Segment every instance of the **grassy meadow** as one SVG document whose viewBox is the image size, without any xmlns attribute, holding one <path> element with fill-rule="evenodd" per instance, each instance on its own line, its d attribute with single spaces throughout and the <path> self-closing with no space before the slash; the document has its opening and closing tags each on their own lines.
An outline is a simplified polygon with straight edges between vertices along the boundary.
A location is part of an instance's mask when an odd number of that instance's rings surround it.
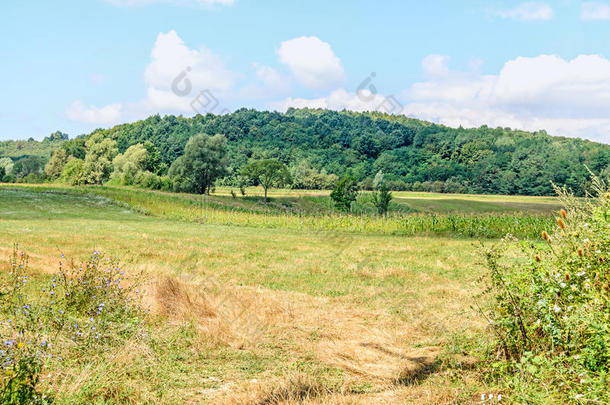
<svg viewBox="0 0 610 405">
<path fill-rule="evenodd" d="M 495 382 L 483 379 L 475 366 L 478 360 L 464 349 L 486 341 L 485 321 L 472 309 L 476 281 L 485 271 L 478 249 L 480 242 L 491 245 L 506 233 L 533 239 L 554 223 L 559 204 L 554 198 L 463 195 L 396 192 L 391 216 L 384 218 L 370 215 L 366 194 L 358 202 L 359 215 L 332 214 L 326 192 L 273 190 L 269 204 L 262 203 L 262 190 L 249 188 L 243 198 L 237 189 L 220 188 L 210 197 L 149 191 L 124 187 L 0 186 L 0 191 L 0 248 L 2 277 L 6 278 L 13 243 L 29 255 L 32 291 L 55 279 L 61 261 L 85 261 L 95 252 L 120 259 L 127 283 L 140 283 L 139 302 L 145 310 L 143 329 L 93 356 L 81 354 L 67 343 L 55 349 L 64 355 L 51 359 L 42 371 L 41 386 L 60 403 L 191 403 L 264 404 L 285 403 L 336 404 L 409 403 L 479 403 L 482 393 L 504 394 L 509 404 L 512 396 Z"/>
</svg>

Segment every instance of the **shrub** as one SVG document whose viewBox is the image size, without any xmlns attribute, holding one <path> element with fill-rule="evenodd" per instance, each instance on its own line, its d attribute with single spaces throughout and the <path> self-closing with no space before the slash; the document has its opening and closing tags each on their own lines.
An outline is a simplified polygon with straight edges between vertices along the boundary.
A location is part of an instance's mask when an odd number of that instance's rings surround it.
<svg viewBox="0 0 610 405">
<path fill-rule="evenodd" d="M 491 298 L 481 309 L 489 321 L 497 342 L 496 351 L 505 361 L 496 364 L 494 372 L 512 375 L 517 371 L 530 377 L 531 381 L 537 379 L 546 381 L 561 394 L 572 400 L 580 398 L 596 402 L 608 401 L 607 378 L 610 368 L 610 301 L 609 297 L 610 223 L 610 191 L 599 179 L 593 179 L 595 194 L 585 201 L 575 199 L 563 189 L 556 189 L 565 205 L 558 216 L 556 229 L 541 232 L 542 241 L 537 243 L 522 242 L 525 258 L 520 265 L 506 265 L 500 252 L 507 250 L 503 245 L 485 252 L 490 271 L 486 292 Z"/>
<path fill-rule="evenodd" d="M 0 338 L 1 342 L 0 357 L 0 403 L 7 404 L 38 404 L 46 402 L 45 396 L 40 392 L 38 386 L 42 365 L 48 346 L 44 341 L 39 344 L 41 331 L 39 314 L 25 296 L 23 292 L 29 280 L 27 275 L 28 257 L 22 253 L 18 255 L 16 245 L 10 260 L 10 266 L 8 270 L 8 279 L 3 281 L 0 286 L 0 312 L 4 320 L 0 327 Z"/>
<path fill-rule="evenodd" d="M 336 208 L 342 211 L 347 212 L 350 210 L 351 206 L 356 200 L 358 193 L 358 188 L 355 180 L 349 176 L 345 176 L 337 183 L 330 196 L 334 203 Z"/>
<path fill-rule="evenodd" d="M 59 273 L 49 277 L 50 281 L 44 280 L 45 276 L 37 276 L 33 280 L 29 274 L 27 254 L 18 253 L 15 246 L 8 271 L 0 280 L 0 344 L 0 403 L 20 404 L 47 403 L 53 399 L 41 393 L 39 386 L 40 374 L 51 358 L 61 362 L 62 358 L 84 356 L 89 362 L 112 347 L 117 347 L 142 330 L 144 315 L 136 300 L 141 277 L 137 276 L 128 283 L 124 283 L 125 275 L 116 258 L 105 258 L 98 252 L 94 252 L 85 264 L 65 263 L 62 255 Z"/>
</svg>

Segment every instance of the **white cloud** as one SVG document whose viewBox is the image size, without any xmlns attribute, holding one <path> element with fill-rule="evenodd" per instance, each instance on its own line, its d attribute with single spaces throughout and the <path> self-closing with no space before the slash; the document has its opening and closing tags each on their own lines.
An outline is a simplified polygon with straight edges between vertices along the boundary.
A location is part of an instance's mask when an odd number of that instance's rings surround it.
<svg viewBox="0 0 610 405">
<path fill-rule="evenodd" d="M 345 79 L 345 73 L 340 59 L 334 54 L 330 45 L 316 37 L 300 37 L 282 42 L 277 52 L 281 63 L 287 65 L 299 83 L 307 87 L 314 89 L 330 89 L 342 83 Z"/>
<path fill-rule="evenodd" d="M 219 5 L 233 5 L 235 2 L 235 0 L 105 0 L 109 3 L 115 6 L 122 7 L 134 7 L 143 6 L 156 3 L 166 3 L 179 5 L 192 6 L 210 6 L 218 4 Z"/>
<path fill-rule="evenodd" d="M 277 102 L 271 102 L 268 106 L 271 110 L 284 111 L 291 107 L 296 108 L 322 108 L 334 110 L 347 110 L 360 112 L 365 111 L 383 110 L 382 105 L 387 98 L 379 94 L 373 94 L 367 90 L 363 90 L 358 93 L 349 92 L 342 88 L 333 91 L 327 96 L 314 99 L 294 98 L 290 98 Z"/>
<path fill-rule="evenodd" d="M 610 20 L 610 4 L 598 2 L 584 2 L 581 6 L 581 11 L 580 18 L 583 20 Z"/>
<path fill-rule="evenodd" d="M 208 90 L 217 96 L 231 88 L 237 79 L 237 75 L 225 68 L 222 59 L 204 46 L 197 50 L 188 48 L 175 31 L 171 30 L 167 33 L 159 33 L 151 53 L 152 61 L 146 68 L 144 75 L 145 82 L 147 86 L 147 101 L 153 109 L 157 109 L 184 112 L 191 112 L 192 108 L 190 104 L 200 91 Z"/>
<path fill-rule="evenodd" d="M 553 16 L 553 10 L 551 6 L 545 3 L 533 2 L 526 2 L 520 4 L 514 8 L 511 9 L 499 10 L 494 11 L 493 14 L 503 18 L 522 20 L 550 20 Z"/>
<path fill-rule="evenodd" d="M 506 63 L 497 75 L 482 75 L 475 69 L 470 72 L 457 72 L 449 69 L 447 57 L 433 55 L 424 59 L 422 66 L 426 80 L 415 83 L 399 96 L 404 106 L 390 111 L 451 126 L 476 127 L 487 125 L 491 127 L 507 127 L 532 131 L 544 129 L 553 135 L 585 138 L 610 143 L 610 61 L 598 55 L 582 55 L 568 61 L 553 55 L 543 55 L 531 58 L 519 57 Z M 374 110 L 387 112 L 382 103 L 389 100 L 380 95 L 357 94 L 338 89 L 323 97 L 313 99 L 291 98 L 269 104 L 269 108 L 284 111 L 289 107 L 304 107 L 359 111 Z"/>
<path fill-rule="evenodd" d="M 554 55 L 542 55 L 534 58 L 519 57 L 506 63 L 497 75 L 482 75 L 475 73 L 446 71 L 446 73 L 412 85 L 403 95 L 407 102 L 403 113 L 448 125 L 470 127 L 484 125 L 508 127 L 530 130 L 546 129 L 554 135 L 579 136 L 610 143 L 610 61 L 598 55 L 582 55 L 568 61 Z"/>
<path fill-rule="evenodd" d="M 86 107 L 81 100 L 77 100 L 67 107 L 65 113 L 68 119 L 91 124 L 102 125 L 113 124 L 118 122 L 121 116 L 122 105 L 120 103 L 108 105 L 100 108 L 93 106 Z"/>
<path fill-rule="evenodd" d="M 171 30 L 167 33 L 159 33 L 151 52 L 151 61 L 144 70 L 145 97 L 138 101 L 121 104 L 117 103 L 101 108 L 92 106 L 88 108 L 79 100 L 66 108 L 66 114 L 70 120 L 93 124 L 116 124 L 120 118 L 125 121 L 140 119 L 153 114 L 182 113 L 190 114 L 210 112 L 218 113 L 226 108 L 220 101 L 226 98 L 237 80 L 238 75 L 226 69 L 221 58 L 205 47 L 189 49 L 175 31 Z M 206 90 L 205 96 L 200 94 Z"/>
<path fill-rule="evenodd" d="M 446 75 L 449 71 L 448 63 L 450 57 L 442 55 L 433 54 L 423 58 L 422 65 L 425 75 L 430 77 Z"/>
<path fill-rule="evenodd" d="M 257 83 L 248 84 L 240 89 L 239 94 L 242 97 L 249 99 L 268 99 L 272 97 L 276 97 L 287 94 L 289 92 L 291 79 L 285 75 L 278 72 L 272 67 L 255 63 L 254 66 Z"/>
</svg>

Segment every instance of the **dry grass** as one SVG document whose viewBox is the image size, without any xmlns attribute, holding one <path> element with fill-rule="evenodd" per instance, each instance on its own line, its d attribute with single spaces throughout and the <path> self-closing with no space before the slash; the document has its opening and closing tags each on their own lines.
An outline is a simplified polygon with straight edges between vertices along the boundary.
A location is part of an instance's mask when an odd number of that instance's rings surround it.
<svg viewBox="0 0 610 405">
<path fill-rule="evenodd" d="M 169 276 L 165 276 L 155 284 L 155 300 L 152 302 L 159 304 L 150 309 L 154 312 L 172 318 L 189 319 L 194 318 L 199 320 L 216 316 L 217 313 L 202 293 L 195 290 L 193 286 Z"/>
<path fill-rule="evenodd" d="M 291 403 L 301 403 L 309 400 L 327 395 L 330 390 L 313 377 L 300 373 L 293 373 L 281 378 L 276 378 L 268 380 L 262 383 L 251 384 L 247 393 L 233 395 L 229 395 L 221 400 L 226 404 L 245 405 L 275 405 Z"/>
<path fill-rule="evenodd" d="M 468 309 L 472 282 L 482 271 L 475 264 L 472 241 L 453 238 L 413 237 L 323 233 L 311 231 L 195 224 L 142 216 L 114 206 L 94 207 L 95 217 L 89 217 L 92 208 L 83 203 L 80 217 L 70 212 L 29 217 L 14 217 L 0 222 L 0 254 L 6 257 L 14 240 L 32 256 L 32 269 L 41 274 L 56 271 L 60 253 L 77 259 L 88 256 L 93 249 L 119 256 L 126 270 L 136 274 L 143 271 L 150 281 L 142 300 L 151 313 L 152 336 L 147 341 L 135 340 L 89 365 L 79 364 L 54 372 L 45 382 L 55 391 L 67 393 L 67 403 L 90 403 L 104 399 L 109 403 L 309 403 L 313 404 L 450 403 L 460 397 L 465 385 L 478 386 L 464 372 L 456 383 L 437 368 L 441 350 L 452 333 L 481 330 L 482 322 Z M 63 207 L 61 200 L 48 208 Z M 77 209 L 79 202 L 66 201 Z"/>
</svg>

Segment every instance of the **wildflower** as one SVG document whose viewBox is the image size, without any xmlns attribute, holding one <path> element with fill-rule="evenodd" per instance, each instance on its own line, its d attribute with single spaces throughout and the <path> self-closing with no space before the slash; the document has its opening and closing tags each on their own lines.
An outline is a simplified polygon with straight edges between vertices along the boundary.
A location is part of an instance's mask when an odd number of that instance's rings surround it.
<svg viewBox="0 0 610 405">
<path fill-rule="evenodd" d="M 555 313 L 557 313 L 561 312 L 561 307 L 559 307 L 559 306 L 555 304 L 552 309 Z"/>
<path fill-rule="evenodd" d="M 541 260 L 540 256 L 537 254 L 536 253 L 535 258 L 536 262 L 540 262 Z"/>
<path fill-rule="evenodd" d="M 567 218 L 567 214 L 566 210 L 562 208 L 560 211 L 560 213 L 563 218 Z"/>
<path fill-rule="evenodd" d="M 565 279 L 566 281 L 570 281 L 570 277 L 571 278 L 569 273 L 566 272 L 565 275 Z"/>
<path fill-rule="evenodd" d="M 558 218 L 557 221 L 558 225 L 562 230 L 565 229 L 566 226 L 562 218 Z"/>
<path fill-rule="evenodd" d="M 582 248 L 578 248 L 577 251 L 578 256 L 583 257 L 584 254 Z"/>
</svg>

